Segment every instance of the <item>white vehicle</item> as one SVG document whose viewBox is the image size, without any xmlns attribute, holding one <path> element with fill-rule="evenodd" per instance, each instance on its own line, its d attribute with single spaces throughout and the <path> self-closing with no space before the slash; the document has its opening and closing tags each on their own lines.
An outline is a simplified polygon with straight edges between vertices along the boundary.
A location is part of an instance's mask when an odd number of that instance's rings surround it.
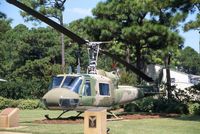
<svg viewBox="0 0 200 134">
<path fill-rule="evenodd" d="M 200 84 L 200 76 L 189 74 L 175 70 L 176 69 L 170 69 L 171 84 L 172 86 L 176 86 L 177 89 L 181 89 L 184 90 L 184 89 L 198 84 L 199 82 Z M 148 76 L 152 77 L 154 80 L 160 76 L 157 75 L 161 73 L 159 72 L 162 71 L 161 82 L 165 83 L 167 82 L 166 75 L 166 69 L 159 65 L 148 65 L 146 72 L 147 75 L 148 73 Z"/>
</svg>

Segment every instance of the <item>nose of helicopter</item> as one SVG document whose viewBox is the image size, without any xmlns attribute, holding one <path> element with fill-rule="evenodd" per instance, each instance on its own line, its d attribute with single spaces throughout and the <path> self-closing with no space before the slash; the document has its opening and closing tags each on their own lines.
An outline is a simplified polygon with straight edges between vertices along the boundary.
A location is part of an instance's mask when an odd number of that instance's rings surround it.
<svg viewBox="0 0 200 134">
<path fill-rule="evenodd" d="M 48 109 L 64 109 L 69 110 L 74 108 L 78 105 L 79 101 L 79 99 L 80 99 L 78 94 L 65 88 L 56 88 L 54 89 L 53 89 L 47 92 L 43 97 L 44 98 L 42 98 L 45 105 Z"/>
</svg>

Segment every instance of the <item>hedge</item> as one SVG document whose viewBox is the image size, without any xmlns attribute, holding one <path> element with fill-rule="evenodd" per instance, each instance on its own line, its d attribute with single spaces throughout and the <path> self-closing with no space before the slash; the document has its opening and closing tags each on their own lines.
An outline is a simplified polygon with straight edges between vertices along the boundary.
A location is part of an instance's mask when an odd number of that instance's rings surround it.
<svg viewBox="0 0 200 134">
<path fill-rule="evenodd" d="M 132 103 L 125 105 L 125 112 L 141 112 L 158 113 L 170 113 L 185 114 L 192 113 L 190 112 L 189 111 L 188 104 L 185 104 L 181 102 L 174 100 L 172 100 L 170 101 L 165 98 L 158 98 L 149 97 L 145 98 L 138 100 L 133 103 Z"/>
<path fill-rule="evenodd" d="M 10 107 L 22 109 L 31 109 L 29 110 L 35 109 L 39 109 L 39 108 L 43 109 L 45 108 L 41 101 L 37 99 L 27 99 L 29 100 L 22 99 L 16 100 L 4 98 L 0 96 L 0 109 L 4 109 Z"/>
</svg>

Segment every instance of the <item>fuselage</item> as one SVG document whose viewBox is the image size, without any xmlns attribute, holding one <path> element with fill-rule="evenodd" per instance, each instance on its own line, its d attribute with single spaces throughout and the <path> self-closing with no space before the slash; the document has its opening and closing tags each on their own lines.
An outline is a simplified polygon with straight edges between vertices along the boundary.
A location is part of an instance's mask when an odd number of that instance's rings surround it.
<svg viewBox="0 0 200 134">
<path fill-rule="evenodd" d="M 54 77 L 50 87 L 50 90 L 44 95 L 43 100 L 47 108 L 52 109 L 72 110 L 83 111 L 92 107 L 105 107 L 109 108 L 115 105 L 127 103 L 139 98 L 144 97 L 144 92 L 139 88 L 131 86 L 118 86 L 117 82 L 118 83 L 116 78 L 114 74 L 108 73 L 103 75 L 91 74 L 66 74 L 58 75 Z"/>
</svg>

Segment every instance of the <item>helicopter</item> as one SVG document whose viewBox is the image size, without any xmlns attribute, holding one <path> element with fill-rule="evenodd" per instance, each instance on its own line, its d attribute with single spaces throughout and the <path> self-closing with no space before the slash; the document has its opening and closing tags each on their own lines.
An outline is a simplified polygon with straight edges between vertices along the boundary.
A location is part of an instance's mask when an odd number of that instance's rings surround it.
<svg viewBox="0 0 200 134">
<path fill-rule="evenodd" d="M 77 68 L 77 74 L 70 73 L 68 74 L 62 74 L 54 76 L 50 85 L 49 91 L 44 95 L 42 99 L 46 107 L 51 110 L 64 110 L 58 117 L 59 118 L 65 113 L 69 111 L 75 111 L 79 112 L 78 116 L 83 112 L 88 109 L 92 108 L 103 107 L 107 109 L 110 113 L 116 117 L 110 110 L 114 105 L 120 105 L 124 104 L 129 103 L 137 99 L 156 94 L 160 93 L 159 89 L 155 83 L 151 86 L 130 86 L 118 85 L 119 76 L 117 72 L 108 72 L 101 70 L 97 70 L 97 63 L 99 52 L 111 58 L 125 66 L 128 69 L 132 71 L 146 81 L 150 83 L 156 82 L 150 77 L 145 74 L 134 66 L 119 58 L 119 56 L 111 53 L 107 51 L 100 48 L 100 45 L 106 42 L 93 42 L 86 40 L 50 19 L 20 2 L 16 0 L 5 0 L 9 3 L 14 5 L 28 13 L 33 16 L 49 25 L 57 30 L 67 36 L 79 45 L 83 45 L 87 47 L 89 55 L 89 63 L 86 74 L 80 74 L 80 62 Z M 44 116 L 49 119 L 48 115 Z"/>
</svg>

